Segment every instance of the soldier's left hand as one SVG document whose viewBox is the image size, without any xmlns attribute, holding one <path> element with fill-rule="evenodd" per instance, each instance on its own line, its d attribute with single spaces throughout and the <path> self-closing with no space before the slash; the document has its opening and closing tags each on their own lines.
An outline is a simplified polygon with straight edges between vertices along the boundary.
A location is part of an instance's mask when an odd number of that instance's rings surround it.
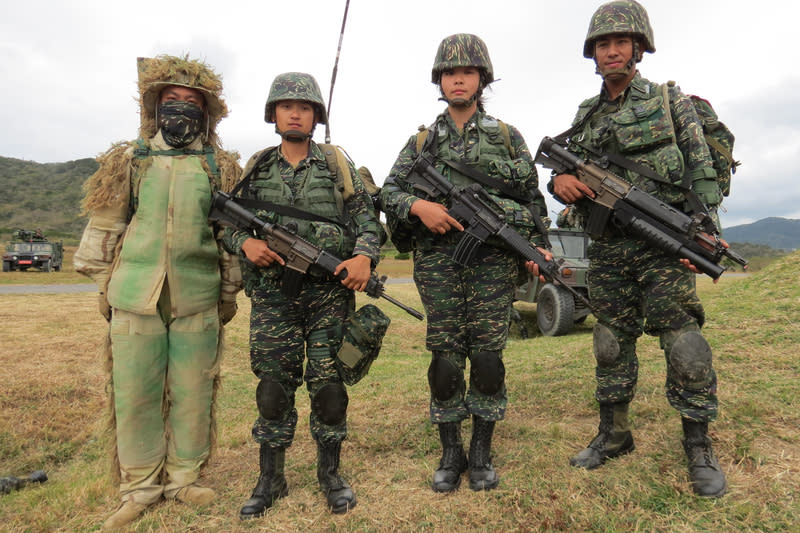
<svg viewBox="0 0 800 533">
<path fill-rule="evenodd" d="M 366 288 L 371 272 L 371 261 L 369 257 L 361 255 L 355 255 L 350 259 L 343 261 L 337 267 L 334 272 L 334 276 L 338 276 L 345 268 L 347 271 L 347 277 L 342 280 L 342 284 L 348 288 L 353 290 L 362 291 Z"/>
<path fill-rule="evenodd" d="M 533 276 L 538 276 L 541 282 L 546 282 L 545 277 L 539 273 L 539 268 L 537 264 L 533 261 L 529 261 L 524 264 L 526 268 Z M 542 253 L 547 261 L 552 261 L 553 256 L 551 252 L 541 247 L 537 247 L 537 250 Z"/>
</svg>

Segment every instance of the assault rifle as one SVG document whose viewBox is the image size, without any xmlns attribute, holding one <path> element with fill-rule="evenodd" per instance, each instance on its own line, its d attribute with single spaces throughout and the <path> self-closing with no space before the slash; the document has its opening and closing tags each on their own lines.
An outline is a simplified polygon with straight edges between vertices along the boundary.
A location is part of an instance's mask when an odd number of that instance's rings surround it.
<svg viewBox="0 0 800 533">
<path fill-rule="evenodd" d="M 456 263 L 463 265 L 469 264 L 477 248 L 490 237 L 496 237 L 527 261 L 533 261 L 538 267 L 539 271 L 547 280 L 562 286 L 591 309 L 591 305 L 587 299 L 564 280 L 560 273 L 560 263 L 546 260 L 545 256 L 525 238 L 505 222 L 505 218 L 501 208 L 477 182 L 465 187 L 457 188 L 434 167 L 431 155 L 424 150 L 416 160 L 409 174 L 409 180 L 415 188 L 432 199 L 444 198 L 449 214 L 466 227 L 454 251 L 452 258 Z"/>
<path fill-rule="evenodd" d="M 724 255 L 747 269 L 748 261 L 720 242 L 718 230 L 707 212 L 696 213 L 690 216 L 637 188 L 606 169 L 604 163 L 582 158 L 570 152 L 550 137 L 545 137 L 540 144 L 535 162 L 560 174 L 572 173 L 595 193 L 595 197 L 589 199 L 598 204 L 598 208 L 610 215 L 624 232 L 641 238 L 655 247 L 680 258 L 688 259 L 697 269 L 717 280 L 726 269 L 719 264 Z"/>
<path fill-rule="evenodd" d="M 315 266 L 329 274 L 333 273 L 342 260 L 303 239 L 287 228 L 280 225 L 265 222 L 240 205 L 228 194 L 218 190 L 213 196 L 211 209 L 208 219 L 212 222 L 242 230 L 249 231 L 253 230 L 263 237 L 271 249 L 283 257 L 286 269 L 280 290 L 289 297 L 296 296 L 303 275 Z M 364 293 L 373 298 L 383 298 L 404 310 L 419 320 L 423 319 L 424 315 L 384 293 L 386 276 L 379 278 L 373 271 Z M 347 277 L 347 270 L 342 270 L 338 275 L 339 281 Z"/>
</svg>

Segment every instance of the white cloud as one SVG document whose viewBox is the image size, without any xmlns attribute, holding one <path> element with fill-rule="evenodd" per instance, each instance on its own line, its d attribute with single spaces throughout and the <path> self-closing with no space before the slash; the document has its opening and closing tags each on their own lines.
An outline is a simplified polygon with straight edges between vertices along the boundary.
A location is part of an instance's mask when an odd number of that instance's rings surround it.
<svg viewBox="0 0 800 533">
<path fill-rule="evenodd" d="M 202 58 L 223 74 L 231 114 L 219 128 L 225 145 L 246 157 L 277 140 L 271 125 L 263 123 L 263 109 L 271 79 L 283 71 L 306 71 L 317 77 L 327 101 L 345 1 L 309 0 L 304 2 L 248 1 L 173 3 L 145 0 L 132 4 L 94 0 L 81 2 L 35 1 L 6 3 L 0 11 L 0 74 L 4 82 L 4 104 L 0 111 L 0 155 L 46 162 L 95 156 L 114 141 L 136 137 L 138 126 L 135 86 L 135 57 L 161 53 L 184 54 Z M 444 36 L 459 32 L 477 33 L 487 42 L 498 80 L 488 94 L 487 111 L 520 129 L 533 150 L 543 136 L 556 134 L 568 127 L 578 103 L 600 89 L 592 62 L 582 57 L 582 46 L 591 13 L 602 2 L 585 0 L 563 2 L 512 0 L 446 2 L 431 0 L 351 0 L 331 112 L 332 141 L 345 147 L 357 164 L 369 166 L 380 183 L 400 150 L 419 124 L 429 124 L 444 107 L 430 81 L 430 70 L 438 43 Z M 673 0 L 669 2 L 644 1 L 654 27 L 657 53 L 646 56 L 640 67 L 644 76 L 655 81 L 677 80 L 685 91 L 709 98 L 737 136 L 736 155 L 744 164 L 734 178 L 733 196 L 725 201 L 724 225 L 770 216 L 796 216 L 799 203 L 793 184 L 798 144 L 798 108 L 790 99 L 797 84 L 781 75 L 796 61 L 793 7 L 784 2 L 761 2 L 758 9 L 743 0 Z M 319 127 L 314 138 L 322 142 L 325 130 Z"/>
</svg>

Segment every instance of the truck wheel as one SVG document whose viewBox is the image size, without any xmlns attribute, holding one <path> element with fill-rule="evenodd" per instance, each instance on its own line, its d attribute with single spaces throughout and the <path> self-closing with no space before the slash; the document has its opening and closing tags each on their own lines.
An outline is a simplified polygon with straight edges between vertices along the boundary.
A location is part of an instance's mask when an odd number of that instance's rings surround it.
<svg viewBox="0 0 800 533">
<path fill-rule="evenodd" d="M 575 306 L 573 296 L 566 290 L 549 283 L 542 287 L 537 299 L 537 306 L 536 310 L 538 327 L 544 336 L 560 336 L 566 334 L 572 329 Z"/>
<path fill-rule="evenodd" d="M 48 260 L 42 264 L 41 271 L 44 272 L 50 272 L 51 270 L 51 262 Z"/>
<path fill-rule="evenodd" d="M 11 263 L 8 261 L 3 261 L 3 272 L 9 272 L 11 269 Z"/>
</svg>

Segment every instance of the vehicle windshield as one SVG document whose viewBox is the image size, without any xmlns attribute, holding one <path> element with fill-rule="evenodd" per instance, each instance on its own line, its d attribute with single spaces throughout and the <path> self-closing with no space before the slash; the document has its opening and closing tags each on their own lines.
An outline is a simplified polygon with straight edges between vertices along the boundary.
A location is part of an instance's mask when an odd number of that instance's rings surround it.
<svg viewBox="0 0 800 533">
<path fill-rule="evenodd" d="M 51 252 L 51 245 L 48 243 L 12 243 L 6 248 L 10 252 L 23 253 L 27 252 L 40 253 L 47 252 L 47 253 Z"/>
<path fill-rule="evenodd" d="M 564 257 L 582 258 L 586 256 L 585 248 L 586 244 L 585 234 L 581 233 L 563 232 L 551 231 L 549 236 L 552 247 L 552 251 L 554 255 Z"/>
</svg>

